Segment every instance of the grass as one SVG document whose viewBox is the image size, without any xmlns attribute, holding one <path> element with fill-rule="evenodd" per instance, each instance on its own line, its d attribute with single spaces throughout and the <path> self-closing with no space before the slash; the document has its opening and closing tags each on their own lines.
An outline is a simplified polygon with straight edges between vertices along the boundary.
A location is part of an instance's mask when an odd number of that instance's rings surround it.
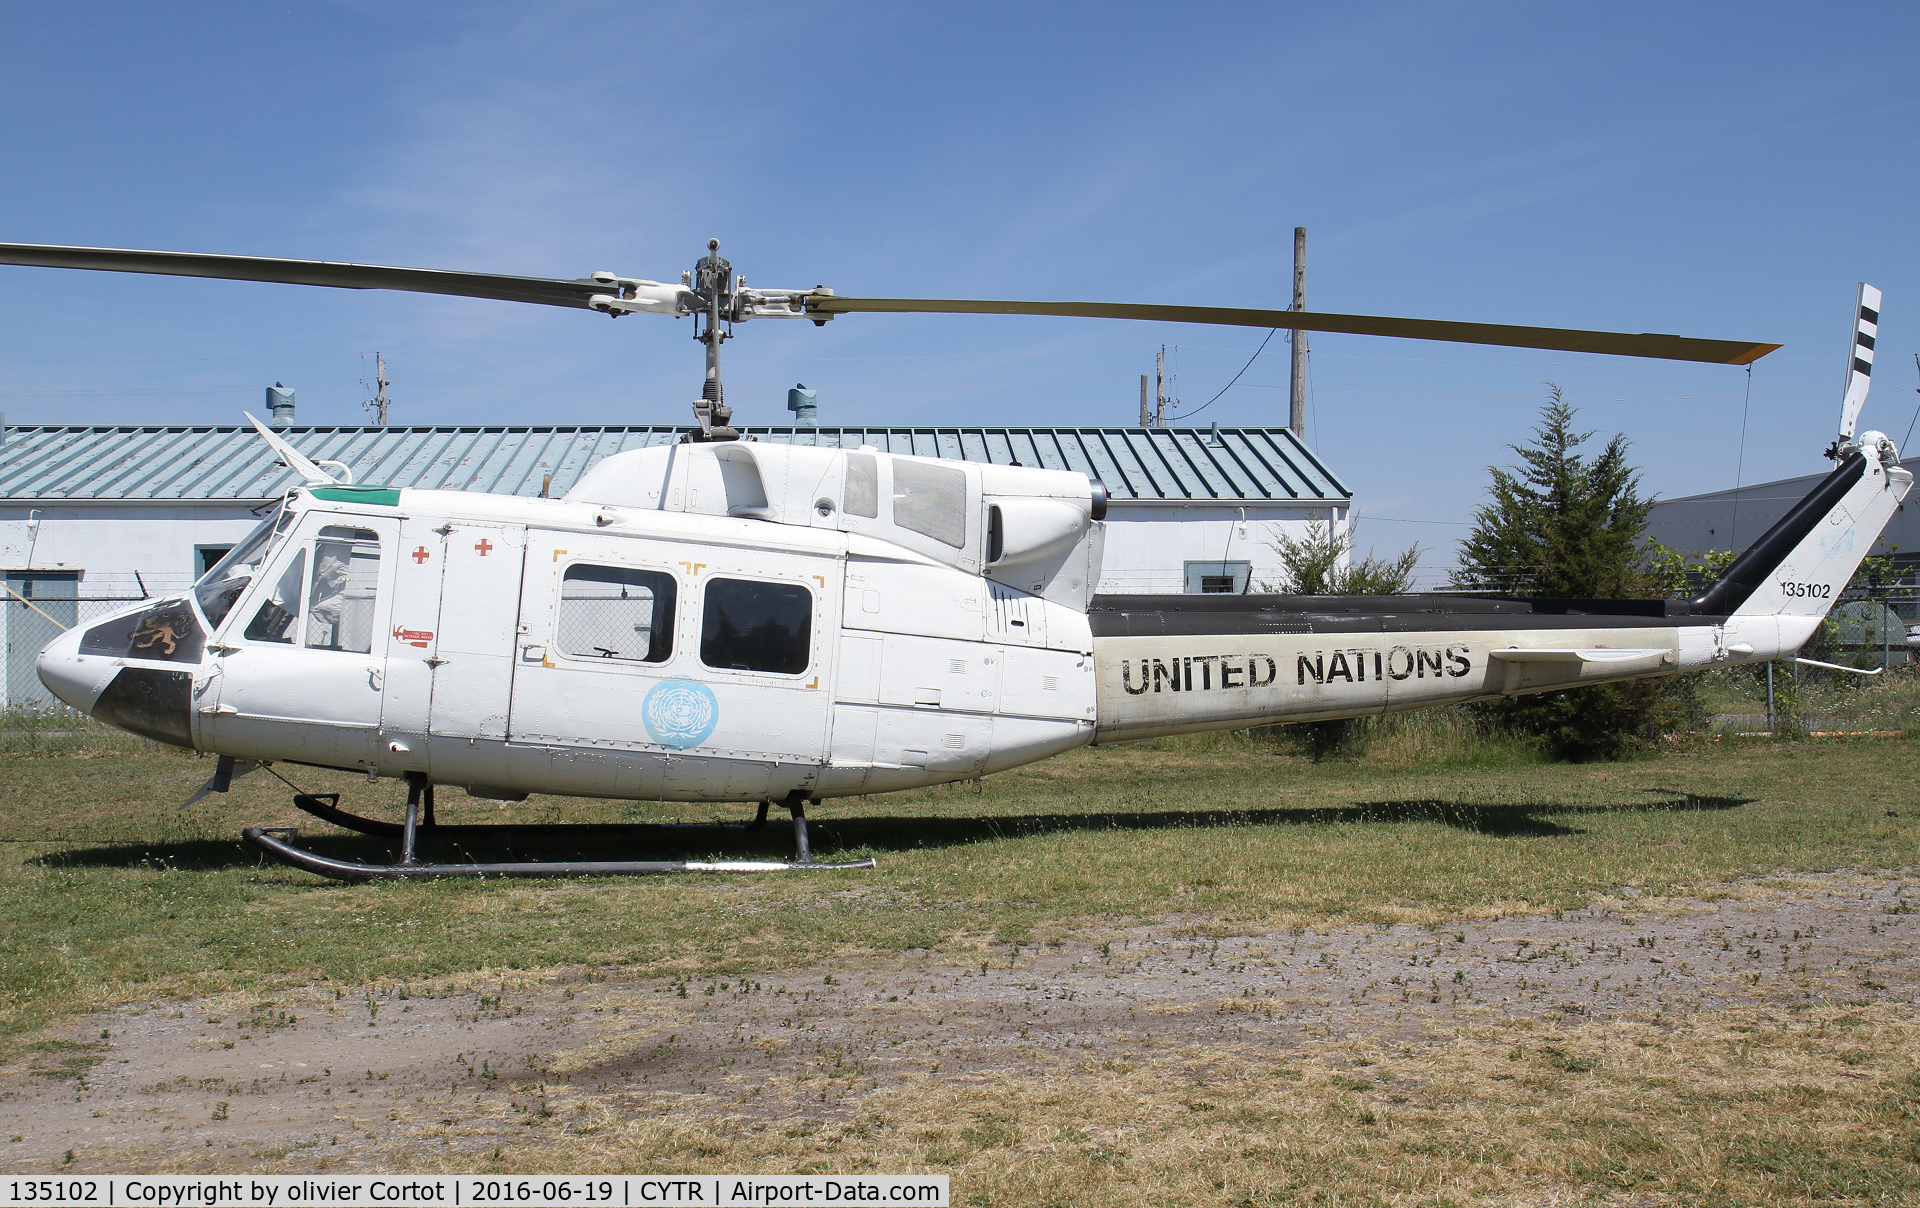
<svg viewBox="0 0 1920 1208">
<path fill-rule="evenodd" d="M 287 805 L 288 790 L 262 771 L 184 812 L 175 808 L 211 769 L 211 762 L 163 752 L 15 760 L 0 793 L 0 1033 L 35 1029 L 68 1013 L 141 996 L 245 990 L 291 977 L 353 982 L 572 965 L 619 966 L 717 974 L 811 960 L 836 951 L 924 949 L 962 936 L 1031 942 L 1177 913 L 1193 931 L 1344 922 L 1419 922 L 1571 907 L 1629 885 L 1648 895 L 1674 895 L 1772 869 L 1897 868 L 1920 864 L 1920 818 L 1910 785 L 1913 744 L 1904 740 L 1730 745 L 1611 765 L 1426 766 L 1393 749 L 1317 764 L 1253 739 L 1230 736 L 1085 751 L 971 785 L 827 803 L 815 809 L 815 848 L 826 857 L 877 856 L 873 872 L 502 884 L 465 882 L 339 886 L 269 862 L 236 839 L 241 824 L 301 824 L 305 841 L 324 851 L 378 861 L 393 856 L 383 841 L 337 834 Z M 448 794 L 441 821 L 665 821 L 744 817 L 748 808 L 535 799 L 507 808 Z M 305 788 L 342 790 L 346 805 L 373 813 L 395 796 L 393 784 L 288 767 Z M 767 852 L 788 845 L 783 825 L 753 842 Z"/>
<path fill-rule="evenodd" d="M 1869 1083 L 1833 1078 L 1834 1010 L 1819 1009 L 1776 1023 L 1736 1062 L 1728 1058 L 1727 1017 L 1707 1015 L 1677 1023 L 1589 1025 L 1562 1038 L 1596 1057 L 1554 1060 L 1555 1047 L 1513 1050 L 1510 1035 L 1488 1026 L 1428 1050 L 1351 1041 L 1324 1045 L 1290 1067 L 1256 1051 L 1148 1054 L 1122 1068 L 1094 1068 L 1058 1054 L 1029 1052 L 1027 1070 L 983 1085 L 922 1083 L 869 1095 L 856 1118 L 842 1125 L 777 1139 L 673 1119 L 589 1118 L 565 1144 L 540 1156 L 567 1169 L 925 1171 L 950 1174 L 957 1205 L 1118 1205 L 1152 1202 L 1263 1208 L 1267 1205 L 1655 1204 L 1659 1205 L 1912 1204 L 1920 1192 L 1914 1125 L 1920 1114 L 1920 1076 L 1911 1061 L 1920 1026 L 1893 1009 L 1855 1026 L 1892 1054 L 1889 1077 Z M 1196 1101 L 1194 1066 L 1215 1074 Z M 529 1168 L 525 1152 L 500 1155 L 502 1166 Z M 1342 1073 L 1358 1059 L 1369 1063 L 1364 1079 Z"/>
<path fill-rule="evenodd" d="M 255 1029 L 279 1027 L 290 986 L 380 987 L 578 968 L 692 981 L 825 963 L 839 967 L 929 948 L 958 960 L 985 942 L 1092 941 L 1136 921 L 1193 934 L 1496 917 L 1578 907 L 1601 895 L 1690 896 L 1749 875 L 1920 867 L 1920 806 L 1911 787 L 1916 741 L 1699 742 L 1625 764 L 1550 765 L 1521 744 L 1466 740 L 1472 719 L 1438 710 L 1426 722 L 1383 725 L 1355 756 L 1314 761 L 1270 736 L 1227 734 L 1090 750 L 969 785 L 824 804 L 815 810 L 814 844 L 824 857 L 877 856 L 872 872 L 567 882 L 334 885 L 259 859 L 236 838 L 242 824 L 300 824 L 304 843 L 363 859 L 391 858 L 387 844 L 337 833 L 287 806 L 288 789 L 262 771 L 182 813 L 176 808 L 213 765 L 175 752 L 69 745 L 62 753 L 9 759 L 0 789 L 0 1034 L 40 1078 L 85 1080 L 96 1055 L 50 1037 L 49 1027 L 113 1003 L 245 995 Z M 1567 1188 L 1566 1201 L 1724 1204 L 1920 1202 L 1920 1027 L 1899 1004 L 1868 1002 L 1627 1023 L 1492 1021 L 1426 1046 L 1329 1036 L 1296 1049 L 1157 1046 L 1120 1063 L 1034 1049 L 986 1081 L 921 1080 L 868 1092 L 849 1120 L 752 1134 L 691 1110 L 630 1117 L 556 1086 L 553 1119 L 490 1159 L 499 1170 L 928 1170 L 954 1174 L 956 1204 L 1443 1204 L 1548 1202 L 1528 1195 Z M 443 823 L 742 819 L 749 808 L 539 799 L 503 807 L 454 794 L 440 802 Z M 283 766 L 305 789 L 342 792 L 347 808 L 392 817 L 395 785 Z M 751 846 L 780 851 L 788 835 L 779 825 Z"/>
<path fill-rule="evenodd" d="M 1870 677 L 1781 662 L 1774 664 L 1776 729 L 1789 735 L 1809 731 L 1899 731 L 1920 728 L 1920 667 L 1897 667 Z M 1723 669 L 1704 673 L 1694 680 L 1703 711 L 1731 719 L 1722 728 L 1735 731 L 1764 730 L 1766 710 L 1765 664 L 1752 667 Z M 1844 662 L 1839 656 L 1813 655 Z"/>
<path fill-rule="evenodd" d="M 50 707 L 9 707 L 0 709 L 0 760 L 83 754 L 153 752 L 159 745 L 57 704 Z"/>
</svg>

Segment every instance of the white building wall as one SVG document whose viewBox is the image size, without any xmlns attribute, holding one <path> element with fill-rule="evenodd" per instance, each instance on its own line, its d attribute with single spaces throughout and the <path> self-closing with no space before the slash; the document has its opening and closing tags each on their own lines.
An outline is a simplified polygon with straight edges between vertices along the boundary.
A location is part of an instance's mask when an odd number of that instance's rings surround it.
<svg viewBox="0 0 1920 1208">
<path fill-rule="evenodd" d="M 1313 522 L 1331 523 L 1344 533 L 1350 510 L 1344 506 L 1223 506 L 1200 504 L 1144 504 L 1115 501 L 1109 505 L 1103 571 L 1098 590 L 1102 593 L 1179 593 L 1185 590 L 1187 562 L 1250 562 L 1251 592 L 1276 590 L 1284 577 L 1279 558 L 1272 544 L 1276 531 L 1296 540 L 1305 539 Z"/>
<path fill-rule="evenodd" d="M 259 523 L 258 504 L 227 502 L 160 503 L 140 501 L 123 503 L 0 504 L 0 570 L 54 570 L 82 572 L 80 595 L 141 595 L 135 573 L 147 584 L 147 595 L 182 590 L 197 575 L 196 546 L 235 544 Z"/>
<path fill-rule="evenodd" d="M 251 505 L 231 502 L 170 504 L 141 501 L 124 503 L 0 504 L 0 572 L 78 572 L 77 605 L 47 605 L 60 618 L 72 607 L 78 623 L 142 597 L 174 594 L 186 589 L 197 575 L 196 547 L 234 545 L 260 522 Z M 0 706 L 42 706 L 53 703 L 30 673 L 13 664 L 32 658 L 51 627 L 25 614 L 25 605 L 0 606 Z M 30 627 L 32 639 L 24 641 L 15 626 Z"/>
</svg>

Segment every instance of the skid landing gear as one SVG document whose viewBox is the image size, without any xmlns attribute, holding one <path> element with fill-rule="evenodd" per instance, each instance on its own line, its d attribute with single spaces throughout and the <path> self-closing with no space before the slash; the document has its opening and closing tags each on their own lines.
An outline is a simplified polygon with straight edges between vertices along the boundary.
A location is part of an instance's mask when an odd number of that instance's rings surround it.
<svg viewBox="0 0 1920 1208">
<path fill-rule="evenodd" d="M 336 826 L 375 836 L 402 840 L 399 863 L 382 865 L 335 859 L 293 845 L 298 832 L 291 828 L 245 827 L 242 838 L 265 854 L 319 876 L 350 882 L 460 878 L 559 878 L 648 875 L 689 872 L 753 872 L 873 868 L 876 861 L 820 862 L 812 858 L 805 813 L 806 793 L 796 790 L 780 803 L 792 813 L 796 851 L 792 860 L 702 861 L 603 861 L 553 860 L 447 863 L 423 862 L 417 857 L 420 831 L 459 844 L 462 839 L 497 840 L 517 832 L 547 838 L 574 836 L 596 845 L 637 832 L 659 833 L 698 830 L 754 830 L 766 827 L 771 802 L 761 801 L 753 823 L 667 824 L 648 826 L 492 826 L 444 827 L 433 824 L 433 786 L 422 777 L 411 776 L 404 824 L 395 824 L 362 817 L 338 809 L 338 794 L 295 794 L 296 807 Z"/>
</svg>

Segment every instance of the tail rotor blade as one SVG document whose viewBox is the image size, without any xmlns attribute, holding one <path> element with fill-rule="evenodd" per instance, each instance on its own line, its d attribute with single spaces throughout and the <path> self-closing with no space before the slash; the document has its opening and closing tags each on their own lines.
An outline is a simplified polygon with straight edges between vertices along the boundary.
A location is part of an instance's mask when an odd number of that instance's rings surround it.
<svg viewBox="0 0 1920 1208">
<path fill-rule="evenodd" d="M 1852 441 L 1859 415 L 1870 389 L 1879 314 L 1882 298 L 1882 291 L 1862 281 L 1859 287 L 1854 317 L 1852 345 L 1842 406 L 1839 433 L 1842 444 Z"/>
</svg>

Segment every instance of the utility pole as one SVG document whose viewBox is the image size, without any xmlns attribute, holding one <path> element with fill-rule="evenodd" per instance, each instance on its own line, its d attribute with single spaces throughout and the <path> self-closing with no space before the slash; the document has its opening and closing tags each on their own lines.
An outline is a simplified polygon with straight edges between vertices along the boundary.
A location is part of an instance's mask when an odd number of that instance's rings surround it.
<svg viewBox="0 0 1920 1208">
<path fill-rule="evenodd" d="M 1155 403 L 1154 426 L 1165 428 L 1165 419 L 1166 397 L 1164 383 L 1164 372 L 1165 347 L 1163 344 L 1156 356 L 1155 385 Z"/>
<path fill-rule="evenodd" d="M 1149 387 L 1149 376 L 1142 373 L 1140 387 L 1140 402 L 1139 423 L 1142 428 L 1151 427 L 1151 419 Z"/>
<path fill-rule="evenodd" d="M 375 423 L 386 426 L 386 357 L 377 353 L 372 353 L 372 365 L 374 365 L 374 383 L 377 389 L 372 398 L 360 405 L 370 410 Z"/>
<path fill-rule="evenodd" d="M 1290 404 L 1290 428 L 1297 439 L 1304 440 L 1306 424 L 1305 385 L 1305 364 L 1308 347 L 1305 331 L 1295 330 L 1289 333 L 1291 349 Z M 1306 227 L 1295 227 L 1294 239 L 1293 311 L 1304 311 L 1305 296 Z"/>
</svg>

